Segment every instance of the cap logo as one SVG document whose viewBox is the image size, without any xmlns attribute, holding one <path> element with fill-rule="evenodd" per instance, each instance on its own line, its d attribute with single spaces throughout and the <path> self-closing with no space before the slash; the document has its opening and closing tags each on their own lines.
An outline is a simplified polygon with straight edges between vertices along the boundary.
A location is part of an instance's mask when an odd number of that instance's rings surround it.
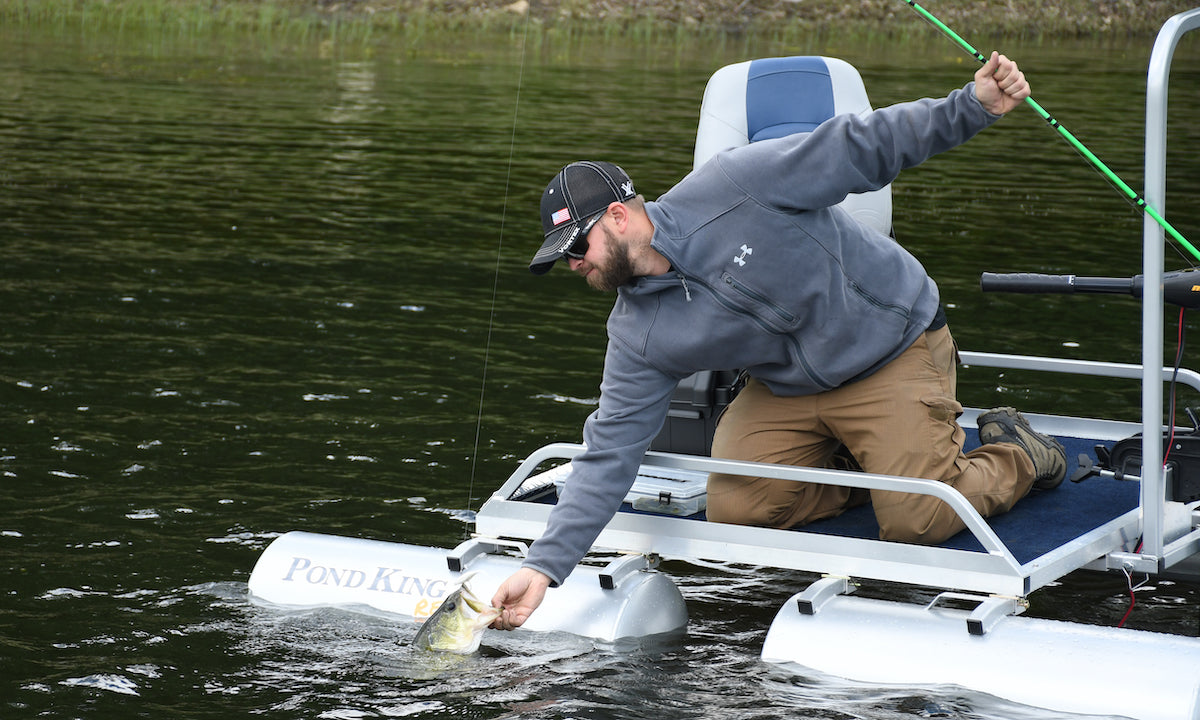
<svg viewBox="0 0 1200 720">
<path fill-rule="evenodd" d="M 563 208 L 553 213 L 551 216 L 552 223 L 556 226 L 564 222 L 571 220 L 570 212 L 568 208 Z"/>
<path fill-rule="evenodd" d="M 625 196 L 631 196 L 634 194 L 634 190 L 632 181 L 627 181 L 622 184 L 621 189 Z"/>
<path fill-rule="evenodd" d="M 560 241 L 557 251 L 560 254 L 564 252 L 572 246 L 581 229 L 577 224 L 568 232 L 564 233 L 564 237 Z"/>
</svg>

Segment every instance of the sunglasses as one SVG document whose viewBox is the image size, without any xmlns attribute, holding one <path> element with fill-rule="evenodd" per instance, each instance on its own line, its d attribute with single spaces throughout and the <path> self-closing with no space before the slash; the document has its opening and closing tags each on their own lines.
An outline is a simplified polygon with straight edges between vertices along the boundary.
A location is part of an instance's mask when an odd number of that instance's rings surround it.
<svg viewBox="0 0 1200 720">
<path fill-rule="evenodd" d="M 583 222 L 579 227 L 579 231 L 571 245 L 563 251 L 565 257 L 576 259 L 583 259 L 589 248 L 587 237 L 591 230 L 603 217 L 606 210 L 598 213 Z"/>
</svg>

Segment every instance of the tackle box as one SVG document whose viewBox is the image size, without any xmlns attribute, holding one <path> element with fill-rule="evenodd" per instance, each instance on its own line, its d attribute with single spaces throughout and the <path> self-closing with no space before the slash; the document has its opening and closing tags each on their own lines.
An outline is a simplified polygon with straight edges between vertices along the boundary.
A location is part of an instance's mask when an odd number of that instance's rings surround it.
<svg viewBox="0 0 1200 720">
<path fill-rule="evenodd" d="M 648 472 L 644 470 L 638 476 L 624 500 L 636 510 L 678 516 L 690 516 L 706 510 L 706 495 L 707 473 L 692 471 L 655 468 Z M 546 472 L 543 478 L 553 479 L 557 491 L 560 495 L 572 465 L 568 462 Z"/>
</svg>

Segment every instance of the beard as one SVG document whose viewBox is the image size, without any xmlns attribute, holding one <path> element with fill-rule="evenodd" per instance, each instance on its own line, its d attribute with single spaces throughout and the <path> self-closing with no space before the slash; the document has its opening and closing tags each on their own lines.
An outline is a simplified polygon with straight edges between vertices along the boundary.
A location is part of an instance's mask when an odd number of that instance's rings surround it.
<svg viewBox="0 0 1200 720">
<path fill-rule="evenodd" d="M 614 291 L 619 287 L 632 281 L 634 277 L 634 269 L 630 258 L 628 244 L 621 241 L 606 225 L 599 228 L 604 232 L 606 239 L 606 252 L 603 266 L 597 265 L 592 273 L 587 276 L 587 281 L 591 287 L 604 291 Z"/>
</svg>

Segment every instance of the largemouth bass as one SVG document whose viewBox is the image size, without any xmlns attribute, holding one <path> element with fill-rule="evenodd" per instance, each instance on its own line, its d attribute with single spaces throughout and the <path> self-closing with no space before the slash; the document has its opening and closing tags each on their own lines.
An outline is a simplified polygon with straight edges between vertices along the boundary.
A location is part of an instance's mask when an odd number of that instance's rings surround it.
<svg viewBox="0 0 1200 720">
<path fill-rule="evenodd" d="M 501 609 L 490 606 L 474 595 L 467 585 L 468 576 L 461 581 L 457 589 L 446 598 L 432 615 L 427 619 L 413 639 L 414 646 L 432 651 L 468 654 L 475 652 L 479 647 L 484 629 L 499 616 Z"/>
</svg>

